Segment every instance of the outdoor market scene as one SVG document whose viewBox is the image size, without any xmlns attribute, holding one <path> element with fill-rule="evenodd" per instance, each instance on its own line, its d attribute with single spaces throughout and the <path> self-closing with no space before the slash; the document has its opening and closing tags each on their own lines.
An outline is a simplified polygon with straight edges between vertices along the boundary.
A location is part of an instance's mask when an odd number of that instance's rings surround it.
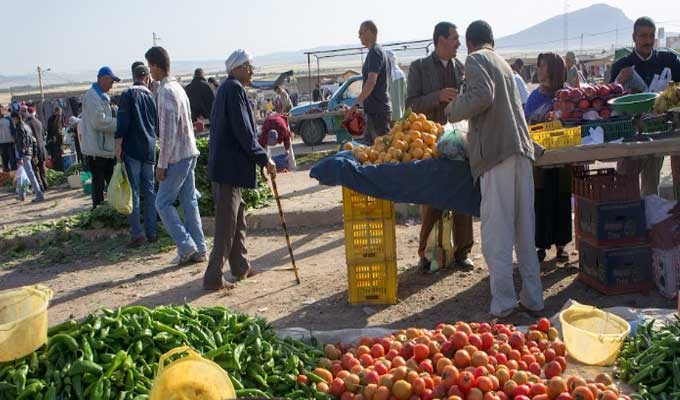
<svg viewBox="0 0 680 400">
<path fill-rule="evenodd" d="M 72 51 L 91 52 L 86 62 L 49 49 L 48 16 L 65 14 L 61 5 L 47 4 L 26 39 L 44 38 L 32 51 L 22 48 L 0 63 L 0 362 L 0 399 L 225 400 L 229 399 L 450 400 L 680 400 L 680 23 L 667 5 L 580 1 L 538 5 L 520 0 L 512 12 L 496 1 L 464 6 L 451 17 L 424 6 L 410 14 L 402 0 L 391 5 L 350 3 L 362 9 L 331 21 L 304 5 L 306 23 L 254 27 L 255 18 L 287 21 L 301 13 L 266 0 L 223 28 L 192 15 L 199 5 L 215 14 L 235 11 L 219 1 L 202 0 L 193 5 L 173 0 L 162 10 L 139 3 L 135 13 L 116 9 L 106 18 L 130 25 L 117 39 L 84 21 Z M 102 18 L 89 2 L 78 0 L 77 19 Z M 1 30 L 8 37 L 20 28 L 14 20 Z M 511 12 L 534 17 L 523 21 L 506 21 Z M 174 22 L 183 18 L 195 33 Z M 202 46 L 183 37 L 198 35 Z"/>
</svg>

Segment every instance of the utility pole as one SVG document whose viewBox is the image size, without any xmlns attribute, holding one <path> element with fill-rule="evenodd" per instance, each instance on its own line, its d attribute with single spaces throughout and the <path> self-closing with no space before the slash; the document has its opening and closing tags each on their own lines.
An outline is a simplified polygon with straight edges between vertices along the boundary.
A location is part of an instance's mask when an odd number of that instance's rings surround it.
<svg viewBox="0 0 680 400">
<path fill-rule="evenodd" d="M 568 0 L 564 0 L 564 5 L 563 26 L 563 51 L 566 53 L 568 50 Z"/>
<path fill-rule="evenodd" d="M 41 98 L 44 102 L 45 99 L 44 92 L 43 88 L 42 75 L 43 72 L 47 72 L 51 70 L 50 68 L 44 69 L 39 66 L 37 66 L 38 77 L 39 89 L 40 90 Z"/>
<path fill-rule="evenodd" d="M 580 38 L 580 52 L 582 55 L 583 51 L 583 43 L 584 35 L 585 34 L 581 33 Z"/>
<path fill-rule="evenodd" d="M 162 39 L 155 33 L 157 32 L 153 32 L 153 46 L 157 46 L 157 42 Z"/>
</svg>

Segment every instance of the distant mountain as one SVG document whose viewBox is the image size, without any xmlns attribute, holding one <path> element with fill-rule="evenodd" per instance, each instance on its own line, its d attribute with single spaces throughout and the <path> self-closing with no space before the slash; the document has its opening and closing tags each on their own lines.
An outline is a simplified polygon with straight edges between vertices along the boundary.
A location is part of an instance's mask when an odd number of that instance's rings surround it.
<svg viewBox="0 0 680 400">
<path fill-rule="evenodd" d="M 567 14 L 567 24 L 568 50 L 578 51 L 583 44 L 583 49 L 610 49 L 612 45 L 616 44 L 620 47 L 631 43 L 631 35 L 634 21 L 628 18 L 620 9 L 604 4 L 596 4 L 583 9 L 576 10 Z M 564 14 L 554 17 L 514 34 L 500 38 L 496 42 L 496 47 L 502 52 L 555 49 L 562 51 L 564 40 Z"/>
</svg>

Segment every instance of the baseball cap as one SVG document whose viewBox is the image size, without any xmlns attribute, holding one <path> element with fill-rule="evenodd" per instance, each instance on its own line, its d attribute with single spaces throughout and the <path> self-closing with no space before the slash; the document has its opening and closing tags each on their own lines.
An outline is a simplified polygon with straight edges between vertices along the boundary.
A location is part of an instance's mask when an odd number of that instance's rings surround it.
<svg viewBox="0 0 680 400">
<path fill-rule="evenodd" d="M 108 77 L 112 78 L 115 82 L 120 82 L 120 78 L 114 74 L 110 67 L 106 66 L 104 66 L 99 69 L 97 76 L 97 78 L 104 77 Z"/>
<path fill-rule="evenodd" d="M 146 76 L 147 76 L 151 73 L 146 65 L 139 65 L 134 68 L 133 75 L 134 78 L 140 78 Z"/>
<path fill-rule="evenodd" d="M 566 58 L 568 59 L 575 60 L 576 58 L 575 53 L 572 51 L 568 51 L 566 54 Z"/>
</svg>

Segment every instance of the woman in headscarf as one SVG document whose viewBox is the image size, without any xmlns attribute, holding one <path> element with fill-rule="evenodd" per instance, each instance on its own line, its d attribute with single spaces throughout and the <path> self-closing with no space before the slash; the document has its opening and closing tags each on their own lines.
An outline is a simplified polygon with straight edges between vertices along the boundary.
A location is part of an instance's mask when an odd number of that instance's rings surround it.
<svg viewBox="0 0 680 400">
<path fill-rule="evenodd" d="M 62 148 L 63 142 L 63 137 L 62 132 L 63 128 L 62 111 L 60 107 L 56 107 L 52 116 L 48 119 L 47 130 L 47 137 L 48 149 L 52 161 L 53 169 L 60 171 L 64 171 L 63 154 Z"/>
<path fill-rule="evenodd" d="M 535 237 L 538 258 L 541 262 L 545 260 L 547 251 L 552 245 L 556 245 L 556 255 L 557 261 L 565 262 L 569 260 L 569 254 L 564 248 L 572 239 L 571 196 L 571 167 L 561 167 L 559 168 L 534 168 L 536 230 Z M 525 115 L 528 124 L 546 122 L 547 116 L 553 107 L 553 101 L 556 91 L 563 88 L 566 76 L 565 62 L 560 55 L 551 52 L 539 54 L 537 59 L 539 86 L 530 94 L 525 107 Z"/>
<path fill-rule="evenodd" d="M 392 120 L 395 121 L 402 119 L 404 114 L 405 108 L 406 84 L 404 72 L 399 68 L 396 55 L 393 51 L 388 49 L 385 52 L 390 65 L 390 74 L 389 91 L 392 108 Z"/>
</svg>

